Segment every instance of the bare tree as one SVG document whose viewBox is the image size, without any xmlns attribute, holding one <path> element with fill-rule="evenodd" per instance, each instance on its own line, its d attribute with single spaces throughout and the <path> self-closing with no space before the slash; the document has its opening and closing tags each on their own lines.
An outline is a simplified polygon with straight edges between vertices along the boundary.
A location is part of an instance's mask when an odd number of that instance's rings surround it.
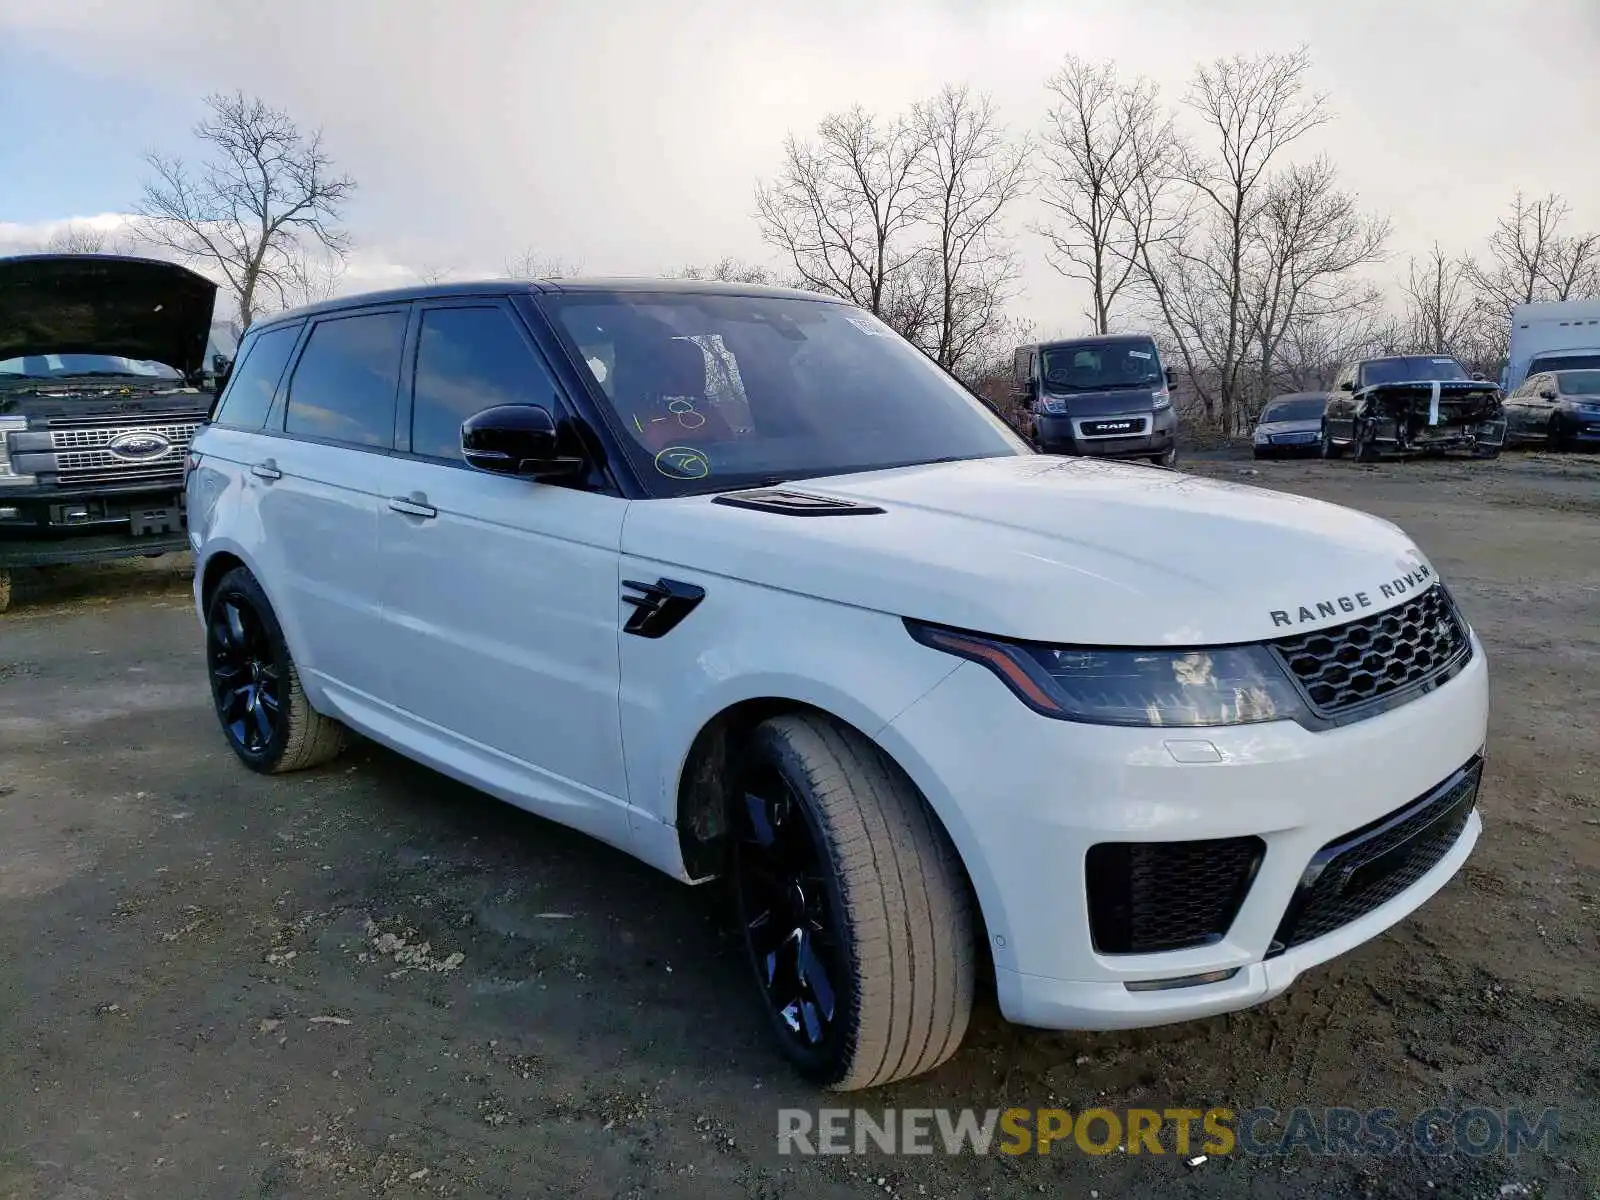
<svg viewBox="0 0 1600 1200">
<path fill-rule="evenodd" d="M 919 182 L 929 135 L 923 122 L 905 116 L 883 121 L 858 106 L 822 119 L 815 141 L 803 142 L 791 135 L 785 142 L 783 161 L 774 180 L 756 185 L 756 210 L 762 237 L 789 261 L 803 286 L 850 300 L 883 317 L 897 281 L 916 261 L 915 227 L 921 219 Z"/>
<path fill-rule="evenodd" d="M 417 277 L 422 284 L 431 285 L 442 283 L 448 280 L 454 274 L 454 268 L 445 265 L 435 264 L 425 264 L 415 270 Z"/>
<path fill-rule="evenodd" d="M 1041 201 L 1053 216 L 1033 229 L 1049 241 L 1048 261 L 1061 274 L 1088 284 L 1090 299 L 1089 319 L 1094 333 L 1110 332 L 1113 307 L 1134 280 L 1143 242 L 1152 235 L 1179 143 L 1171 115 L 1161 106 L 1158 85 L 1141 77 L 1123 83 L 1111 61 L 1092 63 L 1071 54 L 1046 84 L 1055 99 L 1044 124 Z"/>
<path fill-rule="evenodd" d="M 93 225 L 70 222 L 53 232 L 42 248 L 49 253 L 118 253 L 124 247 L 126 239 Z"/>
<path fill-rule="evenodd" d="M 1251 253 L 1257 245 L 1276 161 L 1284 150 L 1329 119 L 1326 96 L 1308 91 L 1309 53 L 1303 46 L 1292 52 L 1221 58 L 1197 68 L 1184 103 L 1200 119 L 1214 147 L 1209 154 L 1186 153 L 1180 175 L 1194 201 L 1192 217 L 1168 237 L 1150 241 L 1141 251 L 1141 281 L 1169 328 L 1194 381 L 1206 414 L 1231 432 L 1245 385 L 1244 374 L 1253 341 L 1250 299 Z"/>
<path fill-rule="evenodd" d="M 1460 355 L 1480 312 L 1474 293 L 1473 268 L 1469 261 L 1448 256 L 1436 241 L 1428 254 L 1420 261 L 1414 257 L 1409 260 L 1408 275 L 1401 287 L 1404 299 L 1404 322 L 1415 350 Z"/>
<path fill-rule="evenodd" d="M 666 278 L 673 278 L 767 285 L 776 283 L 775 275 L 768 267 L 731 256 L 726 256 L 712 265 L 706 266 L 686 266 L 668 274 Z"/>
<path fill-rule="evenodd" d="M 1373 310 L 1382 304 L 1381 292 L 1369 282 L 1351 279 L 1351 272 L 1382 260 L 1391 228 L 1388 218 L 1363 214 L 1354 196 L 1338 189 L 1336 171 L 1330 159 L 1320 157 L 1308 163 L 1294 165 L 1274 176 L 1268 184 L 1245 266 L 1244 290 L 1257 373 L 1256 401 L 1264 401 L 1273 389 L 1278 352 L 1288 330 L 1298 322 L 1317 322 L 1347 311 Z"/>
<path fill-rule="evenodd" d="M 571 278 L 582 273 L 583 267 L 581 263 L 572 262 L 544 253 L 532 247 L 526 247 L 515 255 L 507 259 L 503 271 L 503 276 L 508 279 L 527 280 Z"/>
<path fill-rule="evenodd" d="M 1571 213 L 1568 203 L 1554 192 L 1530 201 L 1520 191 L 1513 200 L 1511 213 L 1499 220 L 1488 242 L 1488 262 L 1471 264 L 1471 276 L 1483 303 L 1506 317 L 1516 305 L 1549 300 L 1562 300 L 1600 294 L 1600 233 L 1569 235 L 1561 232 Z"/>
<path fill-rule="evenodd" d="M 1027 140 L 1010 141 L 990 96 L 947 85 L 937 96 L 916 108 L 915 117 L 927 150 L 916 181 L 923 200 L 919 208 L 931 230 L 932 270 L 923 275 L 933 283 L 933 326 L 923 348 L 945 369 L 955 373 L 984 351 L 984 342 L 1001 318 L 1016 279 L 1018 262 L 1000 226 L 1002 215 L 1026 187 Z"/>
<path fill-rule="evenodd" d="M 296 263 L 311 246 L 343 260 L 348 250 L 348 235 L 338 227 L 342 205 L 357 187 L 352 177 L 334 173 L 332 159 L 323 147 L 320 130 L 305 134 L 285 112 L 238 92 L 206 98 L 211 115 L 196 126 L 194 135 L 209 148 L 211 156 L 193 171 L 182 159 L 151 152 L 146 160 L 154 172 L 137 207 L 139 237 L 220 272 L 237 303 L 241 325 L 247 328 L 268 297 L 286 305 L 294 295 Z"/>
<path fill-rule="evenodd" d="M 342 255 L 315 252 L 302 246 L 291 258 L 286 267 L 283 291 L 286 305 L 314 304 L 333 298 L 338 292 L 346 271 L 346 263 Z"/>
</svg>

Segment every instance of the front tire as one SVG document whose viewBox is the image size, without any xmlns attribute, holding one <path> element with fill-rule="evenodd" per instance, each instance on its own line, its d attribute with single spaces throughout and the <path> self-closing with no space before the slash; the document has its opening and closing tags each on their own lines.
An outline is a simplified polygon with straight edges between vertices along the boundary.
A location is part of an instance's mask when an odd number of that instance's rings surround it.
<svg viewBox="0 0 1600 1200">
<path fill-rule="evenodd" d="M 1559 416 L 1553 414 L 1549 422 L 1546 440 L 1547 444 L 1552 451 L 1559 453 L 1570 451 L 1574 448 L 1563 429 Z"/>
<path fill-rule="evenodd" d="M 345 747 L 346 731 L 341 724 L 314 711 L 307 698 L 276 617 L 258 580 L 241 566 L 224 575 L 207 602 L 206 643 L 208 669 L 216 713 L 231 748 L 248 768 L 264 774 L 284 773 L 320 765 L 336 757 Z"/>
<path fill-rule="evenodd" d="M 740 925 L 765 1012 L 782 1052 L 808 1081 L 840 1092 L 866 1088 L 928 1072 L 956 1052 L 969 1022 L 975 986 L 974 920 L 966 881 L 953 845 L 908 778 L 869 740 L 821 715 L 794 714 L 772 718 L 755 729 L 743 751 L 736 804 L 732 875 Z"/>
<path fill-rule="evenodd" d="M 1344 448 L 1337 445 L 1326 422 L 1320 426 L 1319 457 L 1324 460 L 1333 460 L 1343 456 Z"/>
<path fill-rule="evenodd" d="M 1380 451 L 1376 443 L 1376 432 L 1364 423 L 1358 423 L 1353 427 L 1354 460 L 1363 463 L 1374 463 L 1380 460 Z"/>
</svg>

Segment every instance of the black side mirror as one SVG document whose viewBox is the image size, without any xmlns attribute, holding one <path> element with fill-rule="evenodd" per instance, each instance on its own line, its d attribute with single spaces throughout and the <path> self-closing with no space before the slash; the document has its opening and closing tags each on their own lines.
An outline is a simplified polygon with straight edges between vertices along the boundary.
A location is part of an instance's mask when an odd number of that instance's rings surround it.
<svg viewBox="0 0 1600 1200">
<path fill-rule="evenodd" d="M 1339 384 L 1339 390 L 1349 392 L 1354 392 L 1354 384 L 1352 380 L 1346 379 Z"/>
<path fill-rule="evenodd" d="M 1486 377 L 1484 373 L 1480 372 L 1474 372 L 1470 374 L 1473 381 L 1486 381 Z"/>
<path fill-rule="evenodd" d="M 1174 375 L 1172 368 L 1166 367 L 1163 371 L 1165 382 L 1169 390 L 1175 386 Z"/>
<path fill-rule="evenodd" d="M 1552 388 L 1546 388 L 1541 390 L 1539 394 L 1541 399 L 1553 401 L 1558 399 L 1558 392 Z"/>
<path fill-rule="evenodd" d="M 465 461 L 475 468 L 493 473 L 539 479 L 569 476 L 579 473 L 585 467 L 582 457 L 562 456 L 559 452 L 560 437 L 555 420 L 546 408 L 535 405 L 504 405 L 481 411 L 464 421 L 461 428 L 461 449 Z"/>
</svg>

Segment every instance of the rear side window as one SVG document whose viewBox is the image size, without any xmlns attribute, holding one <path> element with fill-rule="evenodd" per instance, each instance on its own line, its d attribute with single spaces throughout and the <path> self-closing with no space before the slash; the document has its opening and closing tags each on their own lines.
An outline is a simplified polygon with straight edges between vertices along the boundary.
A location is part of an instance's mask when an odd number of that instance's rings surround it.
<svg viewBox="0 0 1600 1200">
<path fill-rule="evenodd" d="M 387 450 L 393 444 L 396 392 L 407 317 L 404 312 L 387 312 L 321 320 L 314 326 L 292 378 L 287 405 L 285 432 Z"/>
<path fill-rule="evenodd" d="M 302 328 L 300 324 L 272 328 L 250 340 L 241 362 L 233 370 L 212 422 L 220 426 L 244 430 L 259 430 L 263 425 L 285 367 Z"/>
<path fill-rule="evenodd" d="M 489 407 L 507 404 L 536 404 L 552 408 L 556 385 L 539 358 L 531 349 L 504 308 L 484 307 L 430 309 L 423 312 L 417 351 L 410 450 L 417 455 L 460 460 L 460 426 L 466 418 Z"/>
</svg>

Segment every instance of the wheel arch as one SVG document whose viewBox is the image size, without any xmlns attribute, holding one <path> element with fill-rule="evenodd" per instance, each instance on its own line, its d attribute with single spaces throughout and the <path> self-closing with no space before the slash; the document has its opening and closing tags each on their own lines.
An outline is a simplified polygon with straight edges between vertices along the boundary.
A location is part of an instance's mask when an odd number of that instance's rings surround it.
<svg viewBox="0 0 1600 1200">
<path fill-rule="evenodd" d="M 732 785 L 737 767 L 734 757 L 740 740 L 766 719 L 787 714 L 808 714 L 820 716 L 843 727 L 872 745 L 914 790 L 954 850 L 974 917 L 976 950 L 989 978 L 993 978 L 988 929 L 981 892 L 976 885 L 962 841 L 908 769 L 881 741 L 848 720 L 817 704 L 778 695 L 744 699 L 726 706 L 703 724 L 693 739 L 678 778 L 676 818 L 679 846 L 686 874 L 699 882 L 722 874 L 730 825 L 731 807 L 736 799 Z"/>
</svg>

